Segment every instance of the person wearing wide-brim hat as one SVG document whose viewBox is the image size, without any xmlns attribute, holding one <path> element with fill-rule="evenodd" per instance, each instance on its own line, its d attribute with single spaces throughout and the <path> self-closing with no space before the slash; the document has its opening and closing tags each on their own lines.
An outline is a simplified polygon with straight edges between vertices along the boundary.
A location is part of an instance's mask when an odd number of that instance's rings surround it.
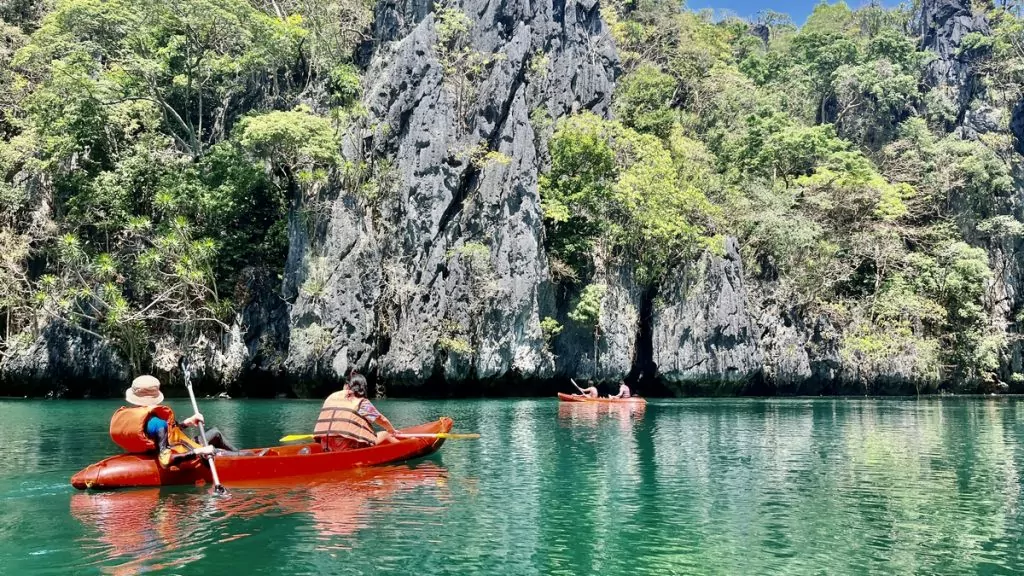
<svg viewBox="0 0 1024 576">
<path fill-rule="evenodd" d="M 176 422 L 172 409 L 162 404 L 164 396 L 160 390 L 160 380 L 150 375 L 136 377 L 125 394 L 126 401 L 132 405 L 119 408 L 112 417 L 110 431 L 113 440 L 129 452 L 136 453 L 157 452 L 159 463 L 165 467 L 173 467 L 198 457 L 212 455 L 216 448 L 232 451 L 236 451 L 216 429 L 209 430 L 207 436 L 210 446 L 203 446 L 198 439 L 189 437 L 183 429 L 205 422 L 203 416 L 198 412 L 180 422 Z"/>
<path fill-rule="evenodd" d="M 158 379 L 150 375 L 143 375 L 134 379 L 130 388 L 125 393 L 126 401 L 136 406 L 155 406 L 160 404 L 164 401 L 164 396 L 160 390 L 160 383 Z"/>
</svg>

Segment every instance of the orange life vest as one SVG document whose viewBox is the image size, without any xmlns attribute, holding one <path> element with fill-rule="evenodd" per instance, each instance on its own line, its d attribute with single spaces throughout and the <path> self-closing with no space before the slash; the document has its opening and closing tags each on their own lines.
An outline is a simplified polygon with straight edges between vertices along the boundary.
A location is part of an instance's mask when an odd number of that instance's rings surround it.
<svg viewBox="0 0 1024 576">
<path fill-rule="evenodd" d="M 113 415 L 110 425 L 110 435 L 113 441 L 129 453 L 143 453 L 155 450 L 158 446 L 146 435 L 145 426 L 152 415 L 167 421 L 169 425 L 174 422 L 174 415 L 172 410 L 166 406 L 159 405 L 150 407 L 121 407 Z"/>
<path fill-rule="evenodd" d="M 335 392 L 326 399 L 319 414 L 314 430 L 314 434 L 343 437 L 360 443 L 375 444 L 377 438 L 370 422 L 357 412 L 364 399 L 356 397 L 346 398 L 344 392 Z"/>
<path fill-rule="evenodd" d="M 145 434 L 145 425 L 151 417 L 156 416 L 168 422 L 168 441 L 169 449 L 159 455 L 158 462 L 166 468 L 170 467 L 170 458 L 172 453 L 183 454 L 201 446 L 190 438 L 185 433 L 175 422 L 173 411 L 167 406 L 158 405 L 151 407 L 121 407 L 113 415 L 110 426 L 110 435 L 114 442 L 130 453 L 144 453 L 157 450 L 156 443 Z"/>
</svg>

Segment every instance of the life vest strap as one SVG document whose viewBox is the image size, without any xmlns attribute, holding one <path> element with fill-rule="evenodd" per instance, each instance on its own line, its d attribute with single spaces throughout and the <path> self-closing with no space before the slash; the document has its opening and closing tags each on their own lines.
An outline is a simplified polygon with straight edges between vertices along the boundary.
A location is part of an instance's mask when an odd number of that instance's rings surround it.
<svg viewBox="0 0 1024 576">
<path fill-rule="evenodd" d="M 330 424 L 336 422 L 340 422 L 352 424 L 361 428 L 373 434 L 373 428 L 366 419 L 355 410 L 342 407 L 332 408 L 326 408 L 321 412 L 321 416 L 317 419 L 316 424 L 318 426 L 323 423 Z M 355 418 L 346 417 L 345 415 L 339 416 L 338 412 L 346 413 L 355 416 Z M 326 417 L 322 414 L 328 410 L 332 410 L 331 415 Z"/>
<path fill-rule="evenodd" d="M 333 432 L 327 432 L 319 435 L 325 437 L 339 437 L 355 441 L 360 443 L 369 444 L 374 444 L 366 438 L 355 435 L 347 432 L 341 431 L 335 431 Z M 376 438 L 376 435 L 373 436 Z"/>
<path fill-rule="evenodd" d="M 334 417 L 328 418 L 318 419 L 316 423 L 317 427 L 321 424 L 328 424 L 328 429 L 330 429 L 330 424 L 337 423 L 346 423 L 355 425 L 362 429 L 366 430 L 369 432 L 373 432 L 372 427 L 367 426 L 364 420 L 345 417 Z"/>
<path fill-rule="evenodd" d="M 359 413 L 359 409 L 364 399 L 346 398 L 336 393 L 328 397 L 321 409 L 315 424 L 313 432 L 317 435 L 334 436 L 351 440 L 363 444 L 375 444 L 377 439 L 372 424 L 366 417 Z"/>
</svg>

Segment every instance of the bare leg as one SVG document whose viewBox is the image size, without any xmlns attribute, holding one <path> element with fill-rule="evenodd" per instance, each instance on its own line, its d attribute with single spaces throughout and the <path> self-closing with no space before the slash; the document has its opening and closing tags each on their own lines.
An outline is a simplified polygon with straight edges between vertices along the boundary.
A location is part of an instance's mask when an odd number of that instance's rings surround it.
<svg viewBox="0 0 1024 576">
<path fill-rule="evenodd" d="M 392 435 L 386 431 L 382 431 L 377 433 L 377 444 L 390 443 L 394 443 L 400 441 Z"/>
</svg>

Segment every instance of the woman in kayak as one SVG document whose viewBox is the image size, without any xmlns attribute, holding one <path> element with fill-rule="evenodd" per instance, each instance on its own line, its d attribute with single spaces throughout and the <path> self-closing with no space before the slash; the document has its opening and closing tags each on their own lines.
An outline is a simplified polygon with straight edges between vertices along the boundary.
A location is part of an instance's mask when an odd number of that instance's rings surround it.
<svg viewBox="0 0 1024 576">
<path fill-rule="evenodd" d="M 173 411 L 160 403 L 164 400 L 159 380 L 152 376 L 144 375 L 135 379 L 125 395 L 126 401 L 133 406 L 123 406 L 114 413 L 110 426 L 110 433 L 113 441 L 130 453 L 140 453 L 157 452 L 158 462 L 165 468 L 175 466 L 200 457 L 214 454 L 216 448 L 234 452 L 235 448 L 229 444 L 218 430 L 212 428 L 207 435 L 209 446 L 203 446 L 197 438 L 190 438 L 182 429 L 204 423 L 203 414 L 197 413 L 179 423 L 175 420 Z"/>
<path fill-rule="evenodd" d="M 366 397 L 367 383 L 365 377 L 354 372 L 344 389 L 330 395 L 324 402 L 314 428 L 314 434 L 321 436 L 325 450 L 338 450 L 363 447 L 398 440 L 394 436 L 397 432 L 389 420 L 380 413 Z M 380 426 L 385 431 L 378 433 L 374 431 L 373 424 Z"/>
<path fill-rule="evenodd" d="M 620 386 L 618 394 L 613 396 L 609 396 L 609 398 L 616 399 L 627 399 L 631 397 L 630 390 L 624 381 L 620 381 Z"/>
</svg>

